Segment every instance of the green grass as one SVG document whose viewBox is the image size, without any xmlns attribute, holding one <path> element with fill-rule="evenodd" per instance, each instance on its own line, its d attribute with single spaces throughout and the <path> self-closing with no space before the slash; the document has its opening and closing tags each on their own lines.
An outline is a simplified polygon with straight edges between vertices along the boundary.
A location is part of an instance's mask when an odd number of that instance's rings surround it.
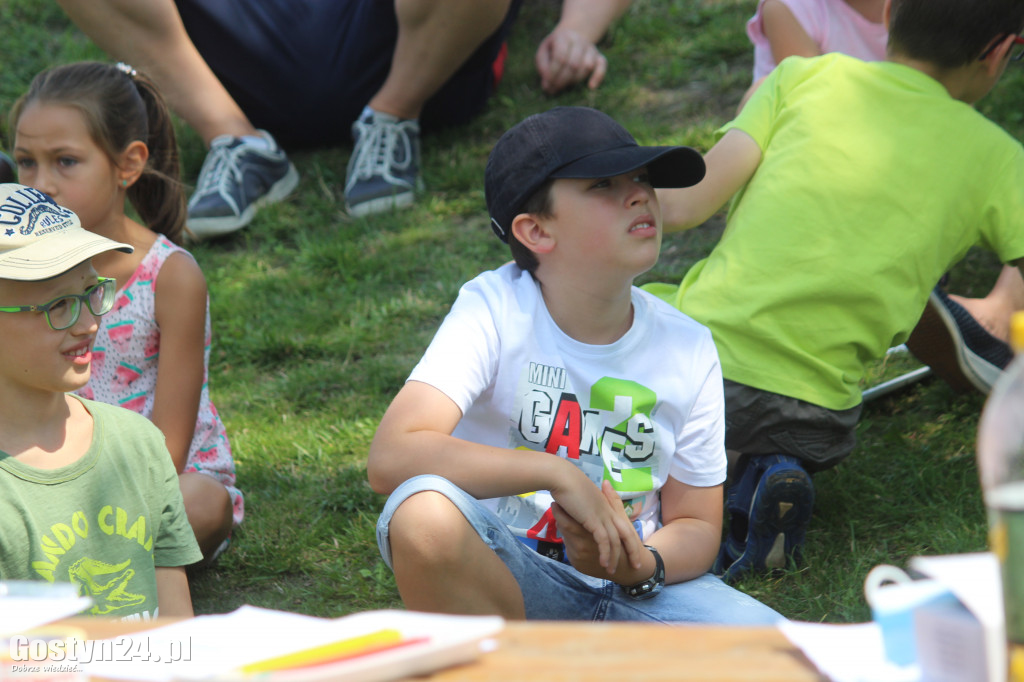
<svg viewBox="0 0 1024 682">
<path fill-rule="evenodd" d="M 290 200 L 262 211 L 249 228 L 222 241 L 193 248 L 210 284 L 214 333 L 210 378 L 213 397 L 229 429 L 248 517 L 217 567 L 191 576 L 197 612 L 223 612 L 245 603 L 328 616 L 400 605 L 392 577 L 377 555 L 373 528 L 383 499 L 367 487 L 364 460 L 377 421 L 424 349 L 463 281 L 508 259 L 507 251 L 488 230 L 481 182 L 487 154 L 501 132 L 525 116 L 557 104 L 585 104 L 605 109 L 647 144 L 685 143 L 707 150 L 715 129 L 730 118 L 750 78 L 751 50 L 743 31 L 755 0 L 637 0 L 603 47 L 611 65 L 607 80 L 597 92 L 575 90 L 550 99 L 539 93 L 533 68 L 533 49 L 558 14 L 555 0 L 527 0 L 512 38 L 506 79 L 486 112 L 469 126 L 428 136 L 423 147 L 427 194 L 417 206 L 401 214 L 350 221 L 342 211 L 342 187 L 348 147 L 294 154 L 303 181 Z M 957 395 L 939 381 L 927 381 L 866 406 L 855 453 L 838 467 L 815 476 L 818 496 L 803 567 L 777 576 L 748 579 L 741 587 L 794 619 L 834 622 L 862 621 L 870 617 L 862 595 L 862 579 L 876 563 L 904 564 L 914 555 L 981 550 L 985 547 L 985 523 L 974 459 L 976 426 L 983 398 Z M 104 56 L 71 26 L 56 5 L 32 0 L 0 0 L 0 17 L 6 36 L 0 82 L 0 111 L 4 114 L 37 71 L 53 63 Z M 720 215 L 707 226 L 667 239 L 660 264 L 640 281 L 677 279 L 712 247 L 721 229 Z M 1024 130 L 1024 86 L 1012 69 L 979 108 L 1019 138 Z M 995 279 L 996 261 L 979 251 L 953 273 L 953 289 L 983 294 Z M 193 131 L 179 125 L 187 181 L 193 182 L 205 151 Z M 914 365 L 896 357 L 872 370 L 878 382 Z M 0 146 L 10 149 L 10 133 L 4 128 Z"/>
</svg>

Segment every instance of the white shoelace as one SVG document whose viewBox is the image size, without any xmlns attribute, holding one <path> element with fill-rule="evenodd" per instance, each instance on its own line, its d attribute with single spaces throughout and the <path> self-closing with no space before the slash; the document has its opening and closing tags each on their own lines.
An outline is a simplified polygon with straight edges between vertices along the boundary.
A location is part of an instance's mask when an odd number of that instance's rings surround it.
<svg viewBox="0 0 1024 682">
<path fill-rule="evenodd" d="M 203 195 L 215 189 L 222 189 L 229 175 L 233 169 L 232 158 L 232 151 L 225 146 L 215 145 L 210 150 L 200 171 L 196 194 Z"/>
<path fill-rule="evenodd" d="M 356 125 L 359 133 L 359 143 L 355 151 L 356 157 L 350 170 L 347 185 L 350 186 L 357 181 L 379 176 L 391 184 L 411 185 L 408 179 L 396 177 L 394 171 L 402 172 L 408 170 L 414 162 L 414 147 L 410 132 L 417 127 L 416 121 L 400 121 L 395 123 L 376 119 L 372 122 L 357 121 Z M 396 150 L 399 156 L 396 160 Z"/>
<path fill-rule="evenodd" d="M 213 144 L 200 170 L 197 187 L 194 196 L 199 197 L 215 192 L 223 199 L 230 204 L 234 211 L 239 212 L 235 197 L 230 192 L 231 184 L 240 185 L 243 180 L 240 165 L 237 161 L 238 156 L 246 151 L 245 143 L 232 146 L 229 142 L 225 144 Z"/>
</svg>

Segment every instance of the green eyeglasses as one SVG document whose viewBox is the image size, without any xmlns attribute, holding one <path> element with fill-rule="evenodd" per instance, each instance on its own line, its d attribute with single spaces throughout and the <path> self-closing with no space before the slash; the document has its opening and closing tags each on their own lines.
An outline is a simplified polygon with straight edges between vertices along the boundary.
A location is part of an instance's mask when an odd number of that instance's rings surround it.
<svg viewBox="0 0 1024 682">
<path fill-rule="evenodd" d="M 101 316 L 112 310 L 116 292 L 116 279 L 100 277 L 97 284 L 91 287 L 82 294 L 65 295 L 54 299 L 45 304 L 24 306 L 0 307 L 0 312 L 45 312 L 47 322 L 52 330 L 64 330 L 74 325 L 79 319 L 83 302 L 87 305 L 90 312 L 95 316 Z"/>
</svg>

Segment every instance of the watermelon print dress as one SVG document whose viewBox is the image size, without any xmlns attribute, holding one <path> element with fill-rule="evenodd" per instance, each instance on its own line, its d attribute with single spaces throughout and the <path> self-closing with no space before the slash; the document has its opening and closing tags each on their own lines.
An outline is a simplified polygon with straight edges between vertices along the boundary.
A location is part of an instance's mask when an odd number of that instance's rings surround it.
<svg viewBox="0 0 1024 682">
<path fill-rule="evenodd" d="M 157 377 L 160 342 L 160 331 L 155 318 L 155 290 L 158 273 L 169 256 L 180 251 L 192 258 L 185 249 L 175 245 L 161 234 L 122 289 L 118 291 L 113 309 L 100 319 L 100 327 L 94 342 L 91 377 L 88 384 L 76 393 L 82 397 L 128 408 L 148 418 L 152 417 Z M 209 396 L 207 379 L 211 339 L 211 329 L 208 305 L 205 326 L 204 375 L 196 426 L 184 471 L 202 473 L 212 476 L 225 486 L 230 495 L 233 507 L 233 524 L 237 526 L 242 520 L 244 513 L 243 495 L 235 486 L 236 479 L 233 457 L 224 426 Z"/>
</svg>

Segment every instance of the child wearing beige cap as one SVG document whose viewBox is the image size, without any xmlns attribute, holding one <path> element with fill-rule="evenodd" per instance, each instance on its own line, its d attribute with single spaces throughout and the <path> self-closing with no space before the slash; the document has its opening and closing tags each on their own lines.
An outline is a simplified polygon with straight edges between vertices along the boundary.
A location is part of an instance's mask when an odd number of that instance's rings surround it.
<svg viewBox="0 0 1024 682">
<path fill-rule="evenodd" d="M 176 473 L 159 430 L 150 421 L 130 411 L 76 397 L 69 392 L 84 386 L 90 377 L 92 347 L 100 317 L 113 307 L 114 280 L 98 277 L 89 259 L 103 252 L 133 248 L 83 229 L 77 216 L 42 192 L 16 184 L 0 184 L 0 335 L 4 340 L 0 365 L 0 578 L 69 582 L 93 602 L 89 613 L 124 619 L 193 615 L 184 567 L 202 557 L 184 512 Z"/>
</svg>

